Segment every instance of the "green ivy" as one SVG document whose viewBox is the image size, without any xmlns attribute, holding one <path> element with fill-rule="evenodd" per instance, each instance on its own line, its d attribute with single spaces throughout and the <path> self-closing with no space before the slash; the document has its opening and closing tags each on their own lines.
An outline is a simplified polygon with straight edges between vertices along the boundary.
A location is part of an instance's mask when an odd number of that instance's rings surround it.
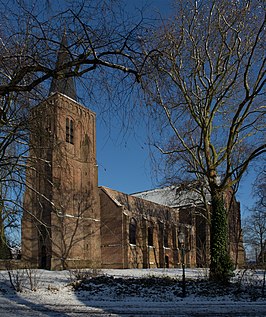
<svg viewBox="0 0 266 317">
<path fill-rule="evenodd" d="M 225 284 L 229 282 L 232 276 L 233 272 L 233 264 L 228 253 L 228 232 L 227 213 L 222 195 L 222 193 L 215 193 L 212 198 L 212 207 L 211 230 L 211 239 L 210 243 L 211 251 L 210 277 L 211 280 L 217 282 Z"/>
</svg>

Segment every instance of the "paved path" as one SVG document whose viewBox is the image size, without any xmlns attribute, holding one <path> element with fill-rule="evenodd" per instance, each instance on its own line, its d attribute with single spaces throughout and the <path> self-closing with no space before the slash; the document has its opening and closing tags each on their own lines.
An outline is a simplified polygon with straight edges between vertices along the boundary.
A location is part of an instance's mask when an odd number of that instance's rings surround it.
<svg viewBox="0 0 266 317">
<path fill-rule="evenodd" d="M 223 302 L 219 303 L 207 302 L 188 302 L 184 301 L 172 302 L 164 302 L 160 303 L 156 302 L 141 302 L 132 304 L 127 302 L 94 302 L 80 303 L 80 305 L 68 303 L 64 304 L 47 304 L 35 303 L 26 299 L 21 297 L 5 298 L 5 296 L 0 296 L 0 317 L 32 317 L 36 316 L 41 317 L 55 317 L 100 316 L 107 316 L 111 317 L 118 316 L 134 316 L 139 317 L 166 316 L 189 317 L 266 317 L 266 302 Z"/>
</svg>

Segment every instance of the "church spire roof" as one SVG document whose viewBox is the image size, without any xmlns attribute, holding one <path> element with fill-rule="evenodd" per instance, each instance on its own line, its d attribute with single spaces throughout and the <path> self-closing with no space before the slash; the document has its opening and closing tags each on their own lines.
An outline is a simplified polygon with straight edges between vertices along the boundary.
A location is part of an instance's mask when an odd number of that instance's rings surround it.
<svg viewBox="0 0 266 317">
<path fill-rule="evenodd" d="M 50 95 L 57 92 L 61 93 L 75 100 L 77 100 L 77 96 L 76 91 L 75 82 L 73 77 L 65 77 L 64 74 L 65 74 L 71 70 L 71 68 L 67 68 L 67 69 L 61 71 L 62 75 L 60 74 L 58 78 L 53 78 L 50 89 L 49 95 Z M 62 39 L 58 53 L 57 58 L 56 67 L 60 66 L 64 63 L 70 61 L 70 57 L 68 49 L 67 37 L 65 32 L 62 38 Z"/>
</svg>

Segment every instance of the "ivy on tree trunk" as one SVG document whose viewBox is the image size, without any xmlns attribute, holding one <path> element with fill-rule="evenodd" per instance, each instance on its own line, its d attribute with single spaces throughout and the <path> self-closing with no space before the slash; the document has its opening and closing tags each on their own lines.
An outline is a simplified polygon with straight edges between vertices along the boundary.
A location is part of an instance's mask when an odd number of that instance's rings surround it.
<svg viewBox="0 0 266 317">
<path fill-rule="evenodd" d="M 228 232 L 227 211 L 224 204 L 223 193 L 217 190 L 213 190 L 211 194 L 212 194 L 212 212 L 211 223 L 210 250 L 211 254 L 210 275 L 210 280 L 221 283 L 228 283 L 232 275 L 233 269 L 233 264 L 230 258 L 228 247 Z"/>
</svg>

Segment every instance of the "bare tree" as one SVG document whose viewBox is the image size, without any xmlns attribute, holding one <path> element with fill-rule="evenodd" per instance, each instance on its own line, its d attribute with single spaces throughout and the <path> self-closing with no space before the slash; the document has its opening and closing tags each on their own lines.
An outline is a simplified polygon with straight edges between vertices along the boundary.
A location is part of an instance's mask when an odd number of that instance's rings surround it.
<svg viewBox="0 0 266 317">
<path fill-rule="evenodd" d="M 171 168 L 173 179 L 189 175 L 192 180 L 196 178 L 209 188 L 212 206 L 211 221 L 211 242 L 210 251 L 211 255 L 210 274 L 211 279 L 224 282 L 228 282 L 232 266 L 228 252 L 228 229 L 227 218 L 228 214 L 224 201 L 225 192 L 239 182 L 251 163 L 265 153 L 265 108 L 263 101 L 265 90 L 265 53 L 264 49 L 265 29 L 265 5 L 260 1 L 237 2 L 227 0 L 213 1 L 175 1 L 175 15 L 172 20 L 163 23 L 159 29 L 151 32 L 148 40 L 142 39 L 143 50 L 147 58 L 146 76 L 143 80 L 143 85 L 147 95 L 147 103 L 161 126 L 155 146 L 167 157 L 166 162 Z"/>
<path fill-rule="evenodd" d="M 261 207 L 262 208 L 266 208 L 266 168 L 265 165 L 263 170 L 259 172 L 257 179 L 256 177 L 255 186 L 255 194 L 258 199 L 257 200 L 257 205 Z M 263 161 L 262 163 L 264 163 Z"/>
<path fill-rule="evenodd" d="M 250 246 L 251 248 L 255 250 L 256 256 L 256 261 L 265 262 L 265 255 L 262 254 L 265 253 L 266 231 L 266 210 L 265 197 L 266 177 L 265 170 L 263 170 L 259 173 L 254 186 L 254 194 L 257 199 L 254 205 L 249 212 L 252 214 L 245 219 L 244 224 L 244 228 L 245 240 L 246 244 Z"/>
<path fill-rule="evenodd" d="M 25 119 L 21 103 L 9 96 L 2 98 L 1 109 L 9 109 L 8 111 L 2 112 L 0 139 L 0 197 L 1 205 L 0 216 L 2 225 L 0 230 L 2 239 L 7 248 L 11 242 L 6 238 L 7 230 L 12 230 L 15 236 L 15 231 L 19 229 L 21 205 L 22 198 L 21 193 L 23 189 L 23 182 L 24 172 L 22 166 L 25 166 L 25 151 L 26 134 L 23 128 L 25 129 Z"/>
<path fill-rule="evenodd" d="M 263 262 L 264 258 L 262 255 L 264 248 L 266 237 L 266 212 L 265 210 L 261 210 L 254 207 L 251 211 L 251 215 L 245 219 L 244 225 L 245 241 L 252 249 L 256 251 L 256 261 L 259 261 L 258 257 L 262 259 L 259 259 Z"/>
</svg>

